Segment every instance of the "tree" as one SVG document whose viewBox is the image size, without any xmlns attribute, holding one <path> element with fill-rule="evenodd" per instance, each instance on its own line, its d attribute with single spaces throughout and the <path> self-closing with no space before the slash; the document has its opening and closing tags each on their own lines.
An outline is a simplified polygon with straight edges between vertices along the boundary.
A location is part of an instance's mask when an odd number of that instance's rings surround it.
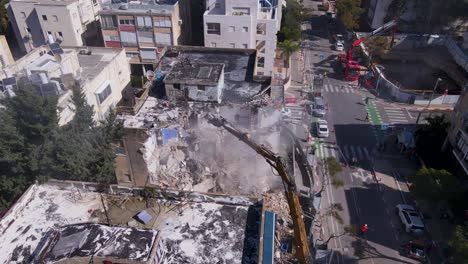
<svg viewBox="0 0 468 264">
<path fill-rule="evenodd" d="M 439 168 L 443 168 L 444 160 L 447 157 L 443 155 L 441 150 L 447 136 L 447 130 L 450 124 L 445 118 L 445 115 L 434 115 L 426 118 L 427 124 L 422 126 L 415 132 L 416 142 L 416 149 L 418 153 L 427 163 L 431 164 L 431 167 Z"/>
<path fill-rule="evenodd" d="M 349 30 L 358 29 L 359 25 L 358 21 L 360 16 L 363 12 L 363 9 L 359 6 L 361 6 L 361 0 L 341 0 L 336 2 L 337 13 L 339 18 L 343 23 L 345 27 Z"/>
<path fill-rule="evenodd" d="M 380 57 L 386 53 L 387 53 L 390 47 L 390 43 L 387 39 L 386 37 L 380 36 L 376 36 L 378 37 L 374 37 L 366 38 L 364 41 L 365 46 L 371 57 L 375 57 L 376 56 Z"/>
<path fill-rule="evenodd" d="M 301 31 L 300 22 L 305 18 L 305 14 L 301 5 L 297 1 L 293 0 L 288 0 L 286 8 L 283 10 L 283 14 L 281 26 L 281 29 L 278 35 L 279 41 L 282 42 L 286 40 L 297 41 L 301 39 Z"/>
<path fill-rule="evenodd" d="M 451 248 L 452 248 L 454 252 L 453 257 L 454 263 L 465 263 L 466 260 L 468 260 L 468 227 L 459 225 L 457 225 L 455 231 L 452 237 L 449 241 L 448 243 Z"/>
<path fill-rule="evenodd" d="M 410 176 L 412 184 L 410 188 L 416 195 L 422 198 L 427 199 L 434 202 L 440 202 L 444 201 L 448 202 L 452 202 L 457 199 L 463 194 L 463 190 L 457 178 L 449 172 L 445 170 L 438 170 L 431 168 L 423 167 L 414 175 Z"/>
<path fill-rule="evenodd" d="M 278 46 L 281 50 L 282 52 L 282 56 L 286 58 L 286 62 L 287 62 L 285 66 L 286 68 L 286 76 L 288 76 L 288 70 L 290 66 L 289 64 L 290 58 L 294 52 L 298 51 L 300 48 L 298 44 L 297 43 L 287 39 L 282 42 L 279 43 Z"/>
<path fill-rule="evenodd" d="M 72 129 L 76 129 L 79 132 L 83 132 L 92 128 L 96 126 L 93 118 L 94 114 L 94 110 L 87 102 L 86 98 L 84 94 L 79 86 L 74 86 L 72 89 L 73 92 L 72 99 L 75 106 L 75 115 L 70 125 Z"/>
<path fill-rule="evenodd" d="M 0 2 L 0 32 L 1 34 L 5 34 L 7 31 L 8 25 L 9 23 L 7 11 L 5 6 L 6 4 L 6 2 L 2 0 Z"/>
</svg>

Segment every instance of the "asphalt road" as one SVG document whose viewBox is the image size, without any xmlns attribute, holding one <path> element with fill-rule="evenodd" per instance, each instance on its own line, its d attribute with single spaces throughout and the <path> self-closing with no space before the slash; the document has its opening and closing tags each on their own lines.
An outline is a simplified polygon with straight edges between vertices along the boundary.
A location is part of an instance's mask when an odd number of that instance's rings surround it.
<svg viewBox="0 0 468 264">
<path fill-rule="evenodd" d="M 311 84 L 314 74 L 328 72 L 321 90 L 322 94 L 329 106 L 328 112 L 325 118 L 329 122 L 330 136 L 325 139 L 315 138 L 316 156 L 319 160 L 329 157 L 336 157 L 344 165 L 349 164 L 352 158 L 356 157 L 358 161 L 358 166 L 345 166 L 343 172 L 338 175 L 345 182 L 343 187 L 335 188 L 329 184 L 325 186 L 322 207 L 323 211 L 332 204 L 339 203 L 343 206 L 343 211 L 339 213 L 343 221 L 342 223 L 333 217 L 329 217 L 321 223 L 323 231 L 321 239 L 326 240 L 329 236 L 342 234 L 345 225 L 352 224 L 358 228 L 363 224 L 368 224 L 370 228 L 362 240 L 345 235 L 330 240 L 328 246 L 333 249 L 333 257 L 329 263 L 350 263 L 351 261 L 361 263 L 415 263 L 399 255 L 398 249 L 401 242 L 400 230 L 396 216 L 389 216 L 389 211 L 393 212 L 393 204 L 402 202 L 399 193 L 395 191 L 389 198 L 392 204 L 386 203 L 378 184 L 370 171 L 374 160 L 376 143 L 381 139 L 381 124 L 410 124 L 415 121 L 414 113 L 393 105 L 379 102 L 373 102 L 367 106 L 362 99 L 373 96 L 368 91 L 348 86 L 347 82 L 342 81 L 341 73 L 335 62 L 338 52 L 331 50 L 332 43 L 326 30 L 326 22 L 324 17 L 316 17 L 311 20 L 312 29 L 309 33 L 311 37 L 303 51 L 305 68 L 302 72 L 293 68 L 293 86 L 285 96 L 299 97 L 295 91 L 300 90 L 302 79 Z M 373 120 L 365 120 L 368 113 Z M 298 59 L 297 63 L 303 63 Z"/>
</svg>

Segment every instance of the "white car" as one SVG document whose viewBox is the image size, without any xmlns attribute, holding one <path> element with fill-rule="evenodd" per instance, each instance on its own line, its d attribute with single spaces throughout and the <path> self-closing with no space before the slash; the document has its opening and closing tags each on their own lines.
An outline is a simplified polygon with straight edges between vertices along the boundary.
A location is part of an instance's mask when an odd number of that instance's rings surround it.
<svg viewBox="0 0 468 264">
<path fill-rule="evenodd" d="M 421 215 L 418 211 L 417 212 L 413 206 L 406 204 L 398 204 L 396 207 L 396 211 L 405 228 L 405 231 L 410 234 L 419 235 L 423 234 L 425 230 L 425 226 Z"/>
<path fill-rule="evenodd" d="M 322 138 L 326 138 L 329 136 L 329 132 L 328 125 L 327 121 L 323 119 L 319 119 L 316 123 L 316 126 L 317 136 Z"/>
<path fill-rule="evenodd" d="M 344 47 L 342 43 L 340 42 L 336 42 L 334 46 L 335 50 L 339 51 L 343 51 L 344 49 Z"/>
<path fill-rule="evenodd" d="M 344 40 L 343 35 L 339 34 L 338 33 L 335 37 L 337 43 L 339 43 L 343 44 L 344 42 Z"/>
<path fill-rule="evenodd" d="M 292 112 L 291 111 L 289 108 L 283 107 L 281 111 L 282 116 L 285 117 L 290 117 Z"/>
</svg>

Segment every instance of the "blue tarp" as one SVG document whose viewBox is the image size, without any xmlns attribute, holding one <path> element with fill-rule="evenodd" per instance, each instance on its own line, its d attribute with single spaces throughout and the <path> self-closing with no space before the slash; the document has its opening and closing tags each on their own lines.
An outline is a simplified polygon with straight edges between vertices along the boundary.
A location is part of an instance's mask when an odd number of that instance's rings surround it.
<svg viewBox="0 0 468 264">
<path fill-rule="evenodd" d="M 265 210 L 264 223 L 264 228 L 263 241 L 262 264 L 272 264 L 274 259 L 274 240 L 275 232 L 276 214 L 272 212 L 266 211 Z"/>
<path fill-rule="evenodd" d="M 177 138 L 178 133 L 177 130 L 164 128 L 162 130 L 162 137 L 163 145 L 167 144 L 168 143 L 173 140 L 176 140 Z"/>
<path fill-rule="evenodd" d="M 136 215 L 136 217 L 137 219 L 146 225 L 150 220 L 151 222 L 152 216 L 149 214 L 144 210 L 140 212 Z"/>
</svg>

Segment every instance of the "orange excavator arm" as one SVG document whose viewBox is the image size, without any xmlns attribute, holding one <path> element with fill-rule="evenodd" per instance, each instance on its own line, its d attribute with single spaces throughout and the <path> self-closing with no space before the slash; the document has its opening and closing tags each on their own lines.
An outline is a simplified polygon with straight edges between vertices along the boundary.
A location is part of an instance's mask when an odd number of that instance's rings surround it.
<svg viewBox="0 0 468 264">
<path fill-rule="evenodd" d="M 290 210 L 290 215 L 292 219 L 293 223 L 296 251 L 296 256 L 301 264 L 308 264 L 313 263 L 309 248 L 303 216 L 302 208 L 299 201 L 299 198 L 296 192 L 296 187 L 294 182 L 288 174 L 285 166 L 280 157 L 267 148 L 252 141 L 247 133 L 243 133 L 235 128 L 222 117 L 213 115 L 215 114 L 208 114 L 206 117 L 211 124 L 217 127 L 222 127 L 254 150 L 259 154 L 264 157 L 269 164 L 278 172 L 285 186 L 285 190 Z"/>
</svg>

